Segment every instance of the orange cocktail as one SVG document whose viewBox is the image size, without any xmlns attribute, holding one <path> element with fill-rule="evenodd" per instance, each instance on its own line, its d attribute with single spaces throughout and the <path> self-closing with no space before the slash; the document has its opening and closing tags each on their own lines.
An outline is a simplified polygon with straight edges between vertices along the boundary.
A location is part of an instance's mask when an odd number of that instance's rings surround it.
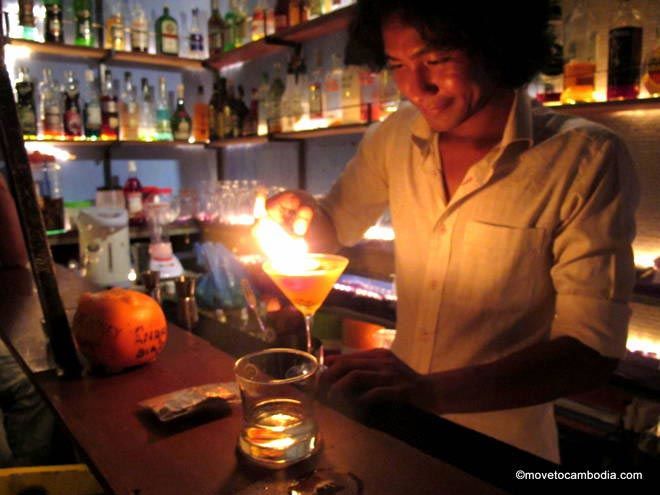
<svg viewBox="0 0 660 495">
<path fill-rule="evenodd" d="M 307 334 L 307 349 L 310 353 L 312 347 L 311 338 L 311 319 L 326 298 L 333 286 L 348 264 L 348 259 L 342 256 L 326 254 L 306 254 L 303 259 L 297 259 L 292 263 L 277 263 L 272 260 L 267 260 L 263 265 L 264 270 L 290 301 L 303 315 L 305 319 Z"/>
</svg>

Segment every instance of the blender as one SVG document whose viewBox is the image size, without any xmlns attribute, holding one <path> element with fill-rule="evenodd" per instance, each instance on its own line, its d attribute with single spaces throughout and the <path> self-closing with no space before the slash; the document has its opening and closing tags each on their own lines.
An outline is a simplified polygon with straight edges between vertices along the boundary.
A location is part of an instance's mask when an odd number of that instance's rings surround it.
<svg viewBox="0 0 660 495">
<path fill-rule="evenodd" d="M 149 252 L 150 258 L 149 269 L 160 273 L 161 279 L 165 279 L 177 277 L 183 274 L 183 268 L 178 258 L 174 255 L 172 245 L 167 235 L 164 231 L 165 226 L 173 222 L 177 219 L 179 212 L 178 202 L 172 200 L 170 188 L 155 189 L 143 206 L 150 231 L 150 239 Z"/>
</svg>

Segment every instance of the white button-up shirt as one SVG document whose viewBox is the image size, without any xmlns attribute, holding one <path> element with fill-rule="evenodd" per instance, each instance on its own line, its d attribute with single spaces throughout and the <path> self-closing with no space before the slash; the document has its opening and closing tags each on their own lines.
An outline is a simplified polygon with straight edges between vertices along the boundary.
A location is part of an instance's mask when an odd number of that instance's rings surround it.
<svg viewBox="0 0 660 495">
<path fill-rule="evenodd" d="M 624 354 L 630 310 L 627 304 L 635 281 L 631 245 L 634 234 L 634 213 L 638 200 L 638 188 L 631 158 L 621 140 L 608 129 L 582 119 L 559 115 L 543 108 L 533 108 L 527 95 L 518 91 L 500 143 L 470 168 L 450 201 L 445 197 L 437 135 L 413 106 L 405 103 L 392 117 L 368 130 L 357 152 L 321 204 L 333 220 L 340 243 L 349 246 L 359 241 L 367 228 L 389 207 L 396 239 L 397 333 L 392 350 L 418 373 L 430 373 L 492 362 L 529 346 L 563 336 L 572 336 L 605 356 L 620 357 Z M 557 462 L 560 458 L 552 403 L 494 412 L 445 415 L 446 418 Z"/>
</svg>

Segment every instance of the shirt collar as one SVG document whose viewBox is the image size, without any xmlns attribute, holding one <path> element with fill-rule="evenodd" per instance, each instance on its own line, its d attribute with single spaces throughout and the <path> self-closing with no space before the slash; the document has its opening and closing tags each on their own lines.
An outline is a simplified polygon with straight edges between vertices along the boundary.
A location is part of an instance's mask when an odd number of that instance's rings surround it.
<svg viewBox="0 0 660 495">
<path fill-rule="evenodd" d="M 533 143 L 532 107 L 531 102 L 524 89 L 516 89 L 514 96 L 514 100 L 506 123 L 501 142 L 498 147 L 502 150 L 506 149 L 509 145 L 515 142 L 524 142 L 529 148 Z M 438 133 L 431 129 L 426 120 L 419 111 L 415 111 L 410 122 L 411 139 L 418 147 L 422 153 L 427 154 L 431 149 L 432 139 L 436 137 Z"/>
</svg>

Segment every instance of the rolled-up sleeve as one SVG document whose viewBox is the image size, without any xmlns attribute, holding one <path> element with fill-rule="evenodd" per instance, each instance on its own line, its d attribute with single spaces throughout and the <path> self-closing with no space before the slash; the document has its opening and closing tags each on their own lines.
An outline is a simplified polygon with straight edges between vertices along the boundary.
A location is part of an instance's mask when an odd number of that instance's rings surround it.
<svg viewBox="0 0 660 495">
<path fill-rule="evenodd" d="M 345 246 L 350 246 L 361 240 L 365 230 L 376 222 L 387 206 L 388 200 L 388 189 L 386 167 L 383 157 L 382 141 L 380 124 L 370 128 L 359 145 L 357 153 L 349 162 L 344 170 L 327 195 L 319 201 L 321 207 L 331 218 L 335 227 L 339 243 Z"/>
<path fill-rule="evenodd" d="M 554 261 L 551 275 L 557 294 L 555 316 L 551 332 L 551 339 L 570 335 L 605 356 L 619 358 L 625 354 L 628 324 L 631 312 L 628 305 L 632 292 L 635 277 L 633 256 L 631 244 L 635 234 L 635 212 L 639 199 L 639 188 L 632 160 L 624 144 L 614 135 L 604 133 L 593 139 L 585 150 L 573 183 L 567 195 L 561 213 L 561 226 L 555 234 L 553 246 Z"/>
</svg>

